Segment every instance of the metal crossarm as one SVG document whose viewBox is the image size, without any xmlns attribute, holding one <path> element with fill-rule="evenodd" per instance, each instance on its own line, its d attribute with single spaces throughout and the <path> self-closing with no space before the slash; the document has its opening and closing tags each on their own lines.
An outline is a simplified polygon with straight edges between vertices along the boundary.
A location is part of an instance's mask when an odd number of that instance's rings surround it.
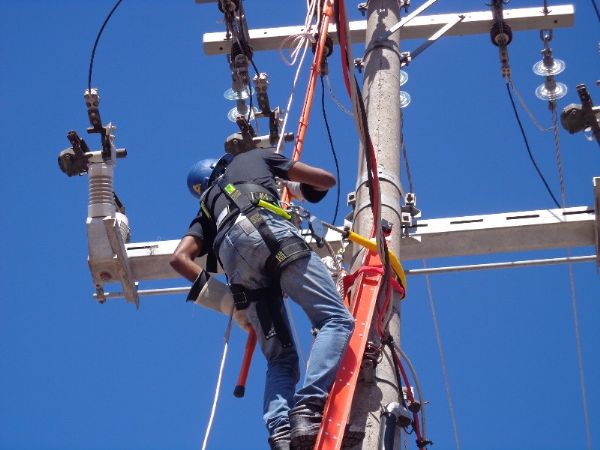
<svg viewBox="0 0 600 450">
<path fill-rule="evenodd" d="M 513 8 L 504 11 L 504 18 L 514 31 L 534 29 L 549 29 L 569 27 L 573 25 L 575 10 L 573 5 L 569 4 L 554 5 L 548 14 L 542 14 L 539 7 Z M 443 26 L 453 21 L 458 13 L 434 15 L 420 15 L 402 27 L 402 39 L 427 39 Z M 248 31 L 254 51 L 275 50 L 279 48 L 286 37 L 302 34 L 302 26 L 294 26 L 254 29 Z M 492 20 L 492 11 L 486 11 L 464 12 L 465 19 L 446 34 L 454 36 L 489 33 Z M 205 53 L 209 55 L 225 54 L 229 53 L 232 39 L 228 39 L 225 32 L 212 32 L 203 34 L 203 44 Z M 352 42 L 365 42 L 367 21 L 349 21 L 350 38 Z M 336 26 L 332 23 L 329 27 L 329 35 L 337 44 Z"/>
</svg>

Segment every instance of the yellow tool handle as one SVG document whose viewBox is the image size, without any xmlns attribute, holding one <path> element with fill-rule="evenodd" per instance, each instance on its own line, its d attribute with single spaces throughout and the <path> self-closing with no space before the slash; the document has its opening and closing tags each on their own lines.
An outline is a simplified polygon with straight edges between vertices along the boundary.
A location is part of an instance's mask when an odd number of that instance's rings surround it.
<svg viewBox="0 0 600 450">
<path fill-rule="evenodd" d="M 283 217 L 287 220 L 291 220 L 291 215 L 281 208 L 278 207 L 272 204 L 261 199 L 256 203 L 261 207 L 270 210 L 270 211 Z"/>
<path fill-rule="evenodd" d="M 376 242 L 358 234 L 352 231 L 348 230 L 347 235 L 348 239 L 372 251 L 377 252 L 377 246 Z M 402 267 L 398 259 L 393 251 L 389 250 L 390 263 L 394 271 L 399 278 L 403 287 L 406 289 L 406 276 Z"/>
</svg>

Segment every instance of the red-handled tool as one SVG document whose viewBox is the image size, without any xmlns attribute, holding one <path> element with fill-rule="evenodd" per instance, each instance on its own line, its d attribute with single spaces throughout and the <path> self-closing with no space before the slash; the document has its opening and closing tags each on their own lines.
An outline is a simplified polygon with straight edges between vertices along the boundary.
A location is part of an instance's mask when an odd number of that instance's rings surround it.
<svg viewBox="0 0 600 450">
<path fill-rule="evenodd" d="M 257 339 L 255 331 L 252 329 L 249 333 L 245 348 L 242 364 L 235 389 L 234 390 L 234 396 L 240 398 L 244 396 L 245 392 L 245 386 L 248 374 L 252 359 L 253 353 L 255 349 Z"/>
</svg>

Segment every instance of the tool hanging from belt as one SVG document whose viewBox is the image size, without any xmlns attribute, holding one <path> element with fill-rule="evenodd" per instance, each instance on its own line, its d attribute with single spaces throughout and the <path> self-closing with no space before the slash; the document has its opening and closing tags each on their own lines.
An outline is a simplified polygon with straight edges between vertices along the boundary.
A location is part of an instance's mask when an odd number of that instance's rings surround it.
<svg viewBox="0 0 600 450">
<path fill-rule="evenodd" d="M 241 310 L 245 309 L 249 306 L 251 302 L 256 302 L 256 311 L 265 339 L 268 340 L 277 335 L 283 348 L 287 348 L 293 345 L 293 341 L 290 334 L 289 329 L 285 320 L 285 310 L 281 288 L 278 282 L 269 287 L 251 290 L 240 284 L 231 284 L 230 287 L 236 309 Z"/>
</svg>

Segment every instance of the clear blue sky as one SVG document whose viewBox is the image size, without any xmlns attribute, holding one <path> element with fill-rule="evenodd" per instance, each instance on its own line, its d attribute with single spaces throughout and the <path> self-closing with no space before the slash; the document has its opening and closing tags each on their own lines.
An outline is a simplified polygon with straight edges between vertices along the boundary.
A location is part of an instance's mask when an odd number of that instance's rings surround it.
<svg viewBox="0 0 600 450">
<path fill-rule="evenodd" d="M 0 317 L 0 449 L 198 449 L 209 415 L 222 348 L 226 318 L 184 302 L 183 295 L 145 298 L 139 311 L 119 299 L 100 306 L 92 298 L 85 230 L 87 178 L 67 178 L 56 166 L 58 152 L 69 145 L 65 134 L 73 128 L 83 136 L 88 125 L 83 98 L 92 43 L 113 0 L 0 0 L 0 131 L 3 151 L 0 171 L 3 199 Z M 192 1 L 124 0 L 106 29 L 96 55 L 93 85 L 100 88 L 102 120 L 117 124 L 117 145 L 127 147 L 130 156 L 118 162 L 115 187 L 126 206 L 135 242 L 180 238 L 197 208 L 185 185 L 186 170 L 198 159 L 221 154 L 224 138 L 236 129 L 224 116 L 231 106 L 221 95 L 231 84 L 225 57 L 203 55 L 202 33 L 224 29 L 216 5 L 197 5 Z M 444 347 L 462 449 L 586 449 L 585 434 L 567 266 L 431 276 L 431 282 Z M 444 38 L 412 63 L 405 89 L 413 98 L 405 112 L 405 134 L 418 202 L 426 218 L 540 209 L 553 207 L 527 156 L 500 74 L 497 51 L 487 35 Z M 428 427 L 435 450 L 455 449 L 424 277 L 412 277 L 402 312 L 402 343 L 419 373 L 428 404 Z M 265 366 L 262 356 L 255 357 L 245 399 L 232 397 L 245 339 L 238 329 L 233 334 L 220 403 L 209 447 L 214 450 L 267 448 L 260 410 Z M 566 61 L 568 69 L 557 77 L 570 88 L 559 107 L 578 101 L 575 84 L 586 83 L 594 100 L 600 105 L 598 41 L 600 26 L 589 0 L 576 0 L 576 27 L 556 30 L 552 44 L 555 56 Z M 600 302 L 600 280 L 592 263 L 573 267 L 594 449 L 600 445 Z M 579 136 L 559 132 L 568 206 L 593 205 L 592 177 L 600 175 L 600 148 Z M 538 31 L 517 32 L 509 50 L 515 83 L 541 124 L 550 125 L 548 106 L 533 95 L 542 79 L 530 71 L 543 49 Z M 327 96 L 327 106 L 342 172 L 342 196 L 354 189 L 358 143 L 351 122 Z M 301 24 L 305 2 L 254 1 L 245 4 L 251 28 Z M 540 133 L 520 110 L 533 151 L 556 196 L 560 189 L 552 133 Z M 285 106 L 294 72 L 273 52 L 256 53 L 257 66 L 271 75 L 271 105 Z M 312 115 L 303 160 L 334 170 L 318 101 Z M 431 261 L 429 265 L 565 256 L 565 250 Z M 484 1 L 441 1 L 427 13 L 486 10 Z M 336 96 L 349 105 L 341 81 L 338 50 L 329 65 Z M 313 211 L 331 220 L 335 197 L 333 192 Z M 301 80 L 292 113 L 291 130 L 295 131 L 299 107 L 307 83 Z M 305 348 L 310 336 L 300 314 L 295 315 Z M 542 6 L 542 0 L 525 0 L 508 6 Z M 574 254 L 592 254 L 594 248 L 575 249 Z M 419 42 L 404 42 L 404 49 L 415 49 Z M 361 18 L 350 1 L 352 19 Z M 97 138 L 89 137 L 89 145 L 98 148 Z M 171 280 L 170 286 L 184 285 L 183 280 Z M 357 57 L 364 46 L 354 46 Z"/>
</svg>

